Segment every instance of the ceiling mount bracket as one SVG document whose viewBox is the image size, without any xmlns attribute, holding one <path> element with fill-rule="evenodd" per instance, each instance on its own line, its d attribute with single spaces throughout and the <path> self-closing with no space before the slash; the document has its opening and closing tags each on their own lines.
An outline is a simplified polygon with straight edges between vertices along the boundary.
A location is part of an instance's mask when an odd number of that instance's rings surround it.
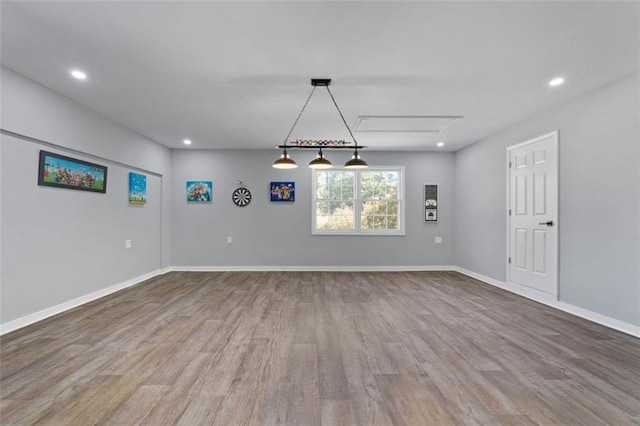
<svg viewBox="0 0 640 426">
<path fill-rule="evenodd" d="M 331 83 L 331 79 L 311 79 L 311 85 L 315 87 L 322 86 L 329 86 Z"/>
</svg>

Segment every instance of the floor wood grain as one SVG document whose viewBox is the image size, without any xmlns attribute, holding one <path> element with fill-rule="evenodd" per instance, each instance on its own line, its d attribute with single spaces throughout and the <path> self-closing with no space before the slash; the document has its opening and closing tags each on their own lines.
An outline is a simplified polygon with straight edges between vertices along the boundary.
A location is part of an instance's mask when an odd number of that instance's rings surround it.
<svg viewBox="0 0 640 426">
<path fill-rule="evenodd" d="M 4 425 L 348 425 L 640 425 L 640 340 L 514 295 L 453 272 L 227 272 L 211 273 L 177 272 L 164 275 L 1 337 L 0 361 L 0 423 Z"/>
</svg>

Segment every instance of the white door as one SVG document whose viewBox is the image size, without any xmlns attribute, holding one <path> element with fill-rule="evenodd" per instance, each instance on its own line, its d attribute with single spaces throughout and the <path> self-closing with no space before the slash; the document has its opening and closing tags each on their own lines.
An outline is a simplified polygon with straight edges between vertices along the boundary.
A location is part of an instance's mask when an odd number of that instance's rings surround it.
<svg viewBox="0 0 640 426">
<path fill-rule="evenodd" d="M 557 131 L 517 145 L 507 148 L 508 156 L 508 257 L 508 281 L 512 284 L 524 286 L 557 297 L 558 293 L 557 275 L 558 255 L 558 133 Z"/>
</svg>

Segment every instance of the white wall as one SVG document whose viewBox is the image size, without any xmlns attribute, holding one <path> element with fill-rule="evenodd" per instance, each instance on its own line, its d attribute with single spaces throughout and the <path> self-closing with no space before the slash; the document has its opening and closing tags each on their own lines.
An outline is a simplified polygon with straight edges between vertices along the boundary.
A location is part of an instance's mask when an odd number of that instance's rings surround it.
<svg viewBox="0 0 640 426">
<path fill-rule="evenodd" d="M 370 165 L 405 166 L 406 194 L 406 236 L 327 236 L 311 235 L 311 170 L 304 165 L 313 158 L 316 153 L 296 151 L 292 154 L 301 167 L 293 170 L 278 170 L 270 167 L 279 154 L 276 150 L 254 151 L 196 151 L 182 150 L 173 152 L 172 185 L 172 266 L 211 266 L 215 267 L 236 266 L 317 266 L 321 267 L 340 266 L 370 267 L 399 266 L 432 266 L 452 264 L 453 202 L 453 153 L 406 153 L 366 152 L 362 154 Z M 440 219 L 439 223 L 423 223 L 423 187 L 425 183 L 439 183 Z M 187 180 L 213 180 L 213 202 L 209 204 L 186 203 L 185 188 Z M 269 185 L 270 181 L 296 181 L 296 201 L 292 203 L 271 203 L 269 197 Z M 245 208 L 236 207 L 230 198 L 239 178 L 253 195 L 252 203 Z M 343 162 L 349 158 L 348 152 L 327 152 L 327 157 L 336 163 Z M 443 244 L 434 244 L 434 236 L 443 236 Z M 233 238 L 233 244 L 226 244 L 227 235 Z"/>
<path fill-rule="evenodd" d="M 640 325 L 640 79 L 636 73 L 526 121 L 457 152 L 455 170 L 455 264 L 470 271 L 504 282 L 506 278 L 506 181 L 505 167 L 506 147 L 558 129 L 560 136 L 559 149 L 560 153 L 559 256 L 559 288 L 561 301 L 629 324 Z"/>
<path fill-rule="evenodd" d="M 0 323 L 5 324 L 152 272 L 169 265 L 169 184 L 170 158 L 170 150 L 127 129 L 42 86 L 2 67 L 2 120 L 0 126 L 5 133 L 0 138 L 0 234 L 1 238 L 0 281 Z M 107 194 L 37 186 L 38 153 L 42 149 L 60 153 L 108 166 Z M 148 203 L 143 206 L 129 206 L 128 201 L 128 171 L 140 171 L 148 176 Z M 133 249 L 124 248 L 124 239 L 133 239 Z M 16 137 L 5 132 L 25 135 Z"/>
</svg>

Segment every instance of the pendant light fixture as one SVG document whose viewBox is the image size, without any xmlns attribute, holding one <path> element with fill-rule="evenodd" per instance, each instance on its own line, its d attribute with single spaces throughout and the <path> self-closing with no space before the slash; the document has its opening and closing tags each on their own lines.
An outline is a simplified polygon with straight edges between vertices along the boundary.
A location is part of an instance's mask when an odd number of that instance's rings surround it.
<svg viewBox="0 0 640 426">
<path fill-rule="evenodd" d="M 275 149 L 282 149 L 283 152 L 280 158 L 274 162 L 273 167 L 281 169 L 289 169 L 296 168 L 297 164 L 290 157 L 286 149 L 319 149 L 318 155 L 307 166 L 314 169 L 327 169 L 333 167 L 332 163 L 324 157 L 323 149 L 327 150 L 350 149 L 354 150 L 352 158 L 343 166 L 346 168 L 364 168 L 368 167 L 367 163 L 361 158 L 358 149 L 364 149 L 365 147 L 358 144 L 329 88 L 332 79 L 311 79 L 312 90 L 297 117 L 293 125 L 284 140 L 283 145 L 277 145 Z M 333 103 L 350 135 L 353 140 L 352 144 L 343 140 L 298 140 L 294 142 L 288 142 L 289 138 L 297 124 L 301 116 L 318 86 L 325 87 L 330 96 Z"/>
<path fill-rule="evenodd" d="M 298 167 L 297 163 L 292 159 L 290 158 L 285 145 L 284 148 L 283 152 L 280 158 L 275 161 L 273 165 L 274 168 L 283 169 L 293 169 Z"/>
<path fill-rule="evenodd" d="M 365 161 L 360 158 L 360 154 L 356 148 L 351 159 L 345 163 L 344 167 L 348 169 L 359 169 L 366 168 L 369 166 L 368 165 Z"/>
<path fill-rule="evenodd" d="M 331 162 L 325 158 L 321 147 L 317 156 L 317 157 L 308 164 L 308 167 L 314 169 L 325 169 L 332 168 L 333 166 Z"/>
</svg>

